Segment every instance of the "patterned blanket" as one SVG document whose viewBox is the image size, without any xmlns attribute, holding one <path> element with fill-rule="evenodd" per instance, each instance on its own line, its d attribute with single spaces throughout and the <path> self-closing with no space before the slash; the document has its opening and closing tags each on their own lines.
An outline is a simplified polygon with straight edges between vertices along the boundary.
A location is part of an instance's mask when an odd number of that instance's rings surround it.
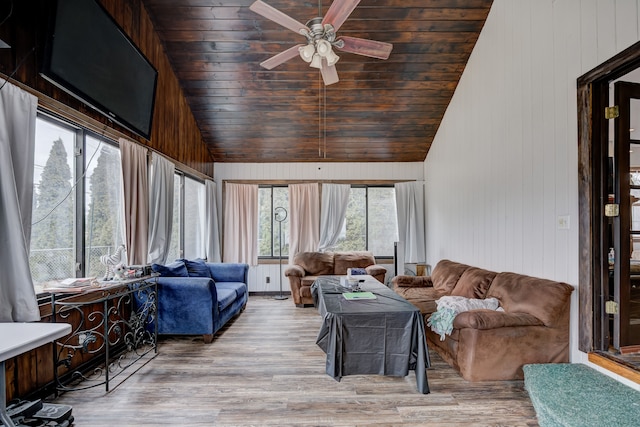
<svg viewBox="0 0 640 427">
<path fill-rule="evenodd" d="M 458 313 L 478 309 L 502 310 L 499 306 L 499 300 L 495 298 L 478 299 L 459 296 L 444 296 L 436 301 L 437 305 L 437 311 L 433 313 L 427 321 L 427 325 L 435 332 L 440 335 L 440 340 L 444 342 L 446 335 L 450 335 L 453 329 L 453 322 Z"/>
</svg>

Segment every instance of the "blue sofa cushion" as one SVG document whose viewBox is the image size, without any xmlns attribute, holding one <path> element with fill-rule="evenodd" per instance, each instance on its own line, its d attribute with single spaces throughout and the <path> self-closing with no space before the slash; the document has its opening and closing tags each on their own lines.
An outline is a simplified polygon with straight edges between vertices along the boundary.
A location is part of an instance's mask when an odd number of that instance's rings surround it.
<svg viewBox="0 0 640 427">
<path fill-rule="evenodd" d="M 218 301 L 218 305 L 220 312 L 226 308 L 230 305 L 237 299 L 237 294 L 234 288 L 218 287 L 216 283 L 216 289 Z"/>
<path fill-rule="evenodd" d="M 211 272 L 209 268 L 206 264 L 204 260 L 198 258 L 194 260 L 181 259 L 184 263 L 188 272 L 188 277 L 202 277 L 211 278 Z"/>
<path fill-rule="evenodd" d="M 243 296 L 243 295 L 247 293 L 247 286 L 245 283 L 237 282 L 216 282 L 216 288 L 219 294 L 221 289 L 233 291 L 235 297 L 239 298 Z"/>
<path fill-rule="evenodd" d="M 159 273 L 161 277 L 189 277 L 188 271 L 185 263 L 180 260 L 178 260 L 170 264 L 164 265 L 154 263 L 151 267 L 153 271 Z"/>
<path fill-rule="evenodd" d="M 211 277 L 217 282 L 236 282 L 247 283 L 248 264 L 232 263 L 207 263 L 211 273 Z"/>
</svg>

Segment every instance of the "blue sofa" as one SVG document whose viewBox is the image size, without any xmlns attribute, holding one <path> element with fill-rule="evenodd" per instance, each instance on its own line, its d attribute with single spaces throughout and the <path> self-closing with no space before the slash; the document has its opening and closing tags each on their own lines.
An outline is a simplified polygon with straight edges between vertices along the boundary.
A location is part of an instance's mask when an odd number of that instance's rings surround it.
<svg viewBox="0 0 640 427">
<path fill-rule="evenodd" d="M 158 288 L 158 334 L 171 335 L 203 335 L 204 343 L 210 343 L 215 333 L 229 320 L 245 309 L 248 299 L 247 281 L 248 265 L 237 263 L 208 263 L 201 259 L 192 260 L 180 259 L 169 265 L 152 264 L 152 270 L 161 275 L 157 278 Z"/>
</svg>

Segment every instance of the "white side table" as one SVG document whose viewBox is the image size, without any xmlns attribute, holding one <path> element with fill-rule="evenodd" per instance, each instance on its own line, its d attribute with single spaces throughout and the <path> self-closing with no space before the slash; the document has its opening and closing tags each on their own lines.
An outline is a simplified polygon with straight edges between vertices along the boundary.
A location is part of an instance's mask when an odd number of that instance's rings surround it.
<svg viewBox="0 0 640 427">
<path fill-rule="evenodd" d="M 71 325 L 64 323 L 17 323 L 0 323 L 0 421 L 7 427 L 15 427 L 15 425 L 7 414 L 6 407 L 5 370 L 5 361 L 26 352 L 53 341 L 66 335 L 71 332 Z"/>
</svg>

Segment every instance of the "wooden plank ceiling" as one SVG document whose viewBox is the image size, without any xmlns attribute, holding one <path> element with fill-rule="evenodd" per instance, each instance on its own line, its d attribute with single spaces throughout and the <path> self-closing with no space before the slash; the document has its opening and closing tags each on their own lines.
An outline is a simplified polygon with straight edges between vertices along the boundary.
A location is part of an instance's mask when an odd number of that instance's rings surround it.
<svg viewBox="0 0 640 427">
<path fill-rule="evenodd" d="M 269 71 L 259 66 L 261 62 L 299 43 L 305 43 L 305 38 L 249 10 L 254 0 L 142 0 L 165 47 L 207 145 L 216 162 L 404 162 L 423 161 L 488 14 L 492 0 L 362 0 L 338 32 L 338 36 L 345 35 L 393 43 L 393 50 L 388 60 L 382 60 L 336 51 L 341 58 L 336 65 L 340 82 L 324 87 L 318 71 L 297 57 Z M 268 4 L 303 23 L 319 15 L 319 6 L 324 16 L 331 1 L 265 0 Z"/>
</svg>

